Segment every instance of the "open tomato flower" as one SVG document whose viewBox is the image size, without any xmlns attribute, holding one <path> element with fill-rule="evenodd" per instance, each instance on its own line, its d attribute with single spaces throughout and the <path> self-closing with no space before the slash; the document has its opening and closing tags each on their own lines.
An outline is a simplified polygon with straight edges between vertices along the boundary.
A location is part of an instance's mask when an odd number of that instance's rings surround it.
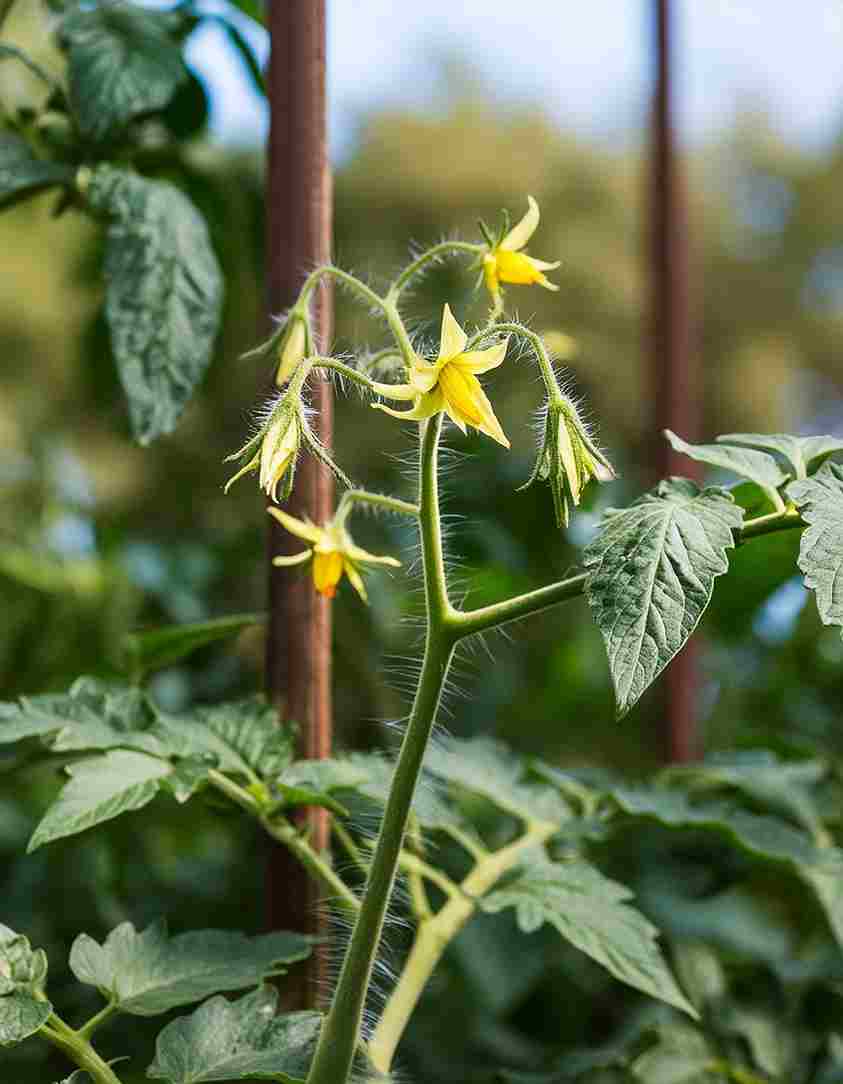
<svg viewBox="0 0 843 1084">
<path fill-rule="evenodd" d="M 280 567 L 287 567 L 310 564 L 315 589 L 326 598 L 333 598 L 344 574 L 363 601 L 367 601 L 367 594 L 360 570 L 372 566 L 400 567 L 400 561 L 390 556 L 374 555 L 355 545 L 345 526 L 340 522 L 333 520 L 322 526 L 295 517 L 276 507 L 270 507 L 266 510 L 292 535 L 310 544 L 308 548 L 298 554 L 273 557 L 273 565 Z"/>
<path fill-rule="evenodd" d="M 508 338 L 485 350 L 465 351 L 467 336 L 445 304 L 443 314 L 439 354 L 437 360 L 431 363 L 417 356 L 410 367 L 409 382 L 403 385 L 373 384 L 374 390 L 384 397 L 413 403 L 411 410 L 397 411 L 377 402 L 374 407 L 402 420 L 423 420 L 444 411 L 464 433 L 469 425 L 479 430 L 506 447 L 510 445 L 478 380 L 478 375 L 497 367 L 503 362 L 507 351 Z"/>
<path fill-rule="evenodd" d="M 524 284 L 537 284 L 554 292 L 560 288 L 547 279 L 544 272 L 558 268 L 561 262 L 545 262 L 529 256 L 523 250 L 539 224 L 540 214 L 538 204 L 532 196 L 528 196 L 528 210 L 522 219 L 490 248 L 483 256 L 483 272 L 486 285 L 495 300 L 499 300 L 501 283 Z"/>
</svg>

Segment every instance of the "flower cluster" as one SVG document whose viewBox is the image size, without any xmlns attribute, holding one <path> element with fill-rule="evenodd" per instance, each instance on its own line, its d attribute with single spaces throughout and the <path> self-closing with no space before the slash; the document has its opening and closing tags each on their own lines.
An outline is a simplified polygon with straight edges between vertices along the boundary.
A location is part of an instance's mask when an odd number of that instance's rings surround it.
<svg viewBox="0 0 843 1084">
<path fill-rule="evenodd" d="M 559 290 L 544 274 L 560 266 L 528 256 L 525 248 L 540 223 L 538 203 L 529 196 L 527 213 L 512 229 L 507 218 L 495 236 L 481 223 L 486 244 L 446 242 L 414 261 L 383 299 L 354 277 L 333 267 L 323 267 L 308 277 L 300 295 L 271 338 L 254 353 L 273 356 L 276 365 L 275 382 L 280 391 L 254 436 L 232 457 L 242 464 L 226 488 L 247 472 L 258 471 L 260 486 L 273 502 L 284 502 L 291 493 L 299 451 L 305 448 L 328 465 L 345 484 L 349 484 L 309 426 L 302 394 L 313 368 L 336 372 L 356 382 L 377 399 L 409 404 L 402 411 L 377 400 L 370 405 L 398 419 L 417 422 L 445 413 L 464 434 L 470 426 L 507 448 L 511 446 L 478 377 L 504 364 L 513 334 L 530 344 L 547 389 L 546 421 L 536 464 L 527 485 L 540 479 L 550 484 L 558 523 L 567 525 L 571 507 L 579 504 L 583 490 L 592 479 L 603 481 L 615 476 L 610 463 L 597 446 L 574 403 L 561 392 L 543 342 L 523 325 L 501 323 L 503 284 L 533 285 Z M 412 345 L 396 306 L 401 287 L 426 263 L 446 249 L 472 253 L 493 301 L 488 323 L 471 338 L 444 304 L 438 353 L 432 360 L 420 355 Z M 369 308 L 379 308 L 394 335 L 394 345 L 374 357 L 389 357 L 391 369 L 400 369 L 396 383 L 382 383 L 371 378 L 365 362 L 357 369 L 334 358 L 316 356 L 308 300 L 321 275 L 330 275 L 359 294 Z M 273 506 L 268 511 L 291 533 L 309 544 L 309 548 L 293 556 L 277 556 L 274 563 L 281 567 L 310 564 L 315 589 L 331 599 L 344 575 L 365 601 L 362 570 L 370 566 L 398 566 L 395 558 L 370 554 L 355 545 L 345 526 L 346 512 L 321 525 L 298 519 Z"/>
</svg>

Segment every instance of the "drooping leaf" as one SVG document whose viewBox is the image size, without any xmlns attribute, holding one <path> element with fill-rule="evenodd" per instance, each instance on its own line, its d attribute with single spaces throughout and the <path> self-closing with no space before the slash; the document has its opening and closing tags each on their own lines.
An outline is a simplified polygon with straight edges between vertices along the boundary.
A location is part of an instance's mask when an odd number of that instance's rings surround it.
<svg viewBox="0 0 843 1084">
<path fill-rule="evenodd" d="M 43 993 L 47 974 L 47 958 L 43 950 L 33 950 L 27 938 L 0 924 L 0 1046 L 15 1045 L 39 1030 L 53 1010 Z"/>
<path fill-rule="evenodd" d="M 12 132 L 0 131 L 0 208 L 18 199 L 50 187 L 73 184 L 75 171 L 72 167 L 62 163 L 46 161 L 35 157 L 26 141 Z"/>
<path fill-rule="evenodd" d="M 209 755 L 218 758 L 220 768 L 249 778 L 258 777 L 271 780 L 279 776 L 292 761 L 294 751 L 292 734 L 278 724 L 276 712 L 260 698 L 252 697 L 244 700 L 197 708 L 181 716 L 160 715 L 157 732 L 177 755 L 198 757 Z"/>
<path fill-rule="evenodd" d="M 797 478 L 802 478 L 811 473 L 813 468 L 830 455 L 843 451 L 843 439 L 827 435 L 802 437 L 785 434 L 732 433 L 717 437 L 717 441 L 726 444 L 737 445 L 764 450 L 779 454 L 788 464 Z"/>
<path fill-rule="evenodd" d="M 741 524 L 742 512 L 727 492 L 718 488 L 701 489 L 688 480 L 673 477 L 626 509 L 607 511 L 602 530 L 583 552 L 587 572 L 586 595 L 606 645 L 620 715 L 625 714 L 689 639 L 711 598 L 715 579 L 728 570 L 727 550 L 734 544 L 733 533 Z"/>
<path fill-rule="evenodd" d="M 306 1077 L 321 1022 L 320 1015 L 311 1011 L 276 1015 L 278 996 L 273 988 L 263 987 L 235 1002 L 217 996 L 206 1002 L 191 1015 L 178 1018 L 166 1026 L 157 1038 L 155 1059 L 147 1071 L 149 1078 L 167 1080 L 171 1084 L 202 1084 L 206 1082 L 266 1079 L 288 1084 L 297 1084 Z"/>
<path fill-rule="evenodd" d="M 775 458 L 764 451 L 722 443 L 693 445 L 688 443 L 669 430 L 665 430 L 664 435 L 675 450 L 696 461 L 728 471 L 766 488 L 776 489 L 787 481 L 789 476 L 783 472 Z"/>
<path fill-rule="evenodd" d="M 179 44 L 171 34 L 172 22 L 166 14 L 147 10 L 137 5 L 118 0 L 110 3 L 101 3 L 89 10 L 73 10 L 62 18 L 58 27 L 59 42 L 68 53 L 68 71 L 71 106 L 82 135 L 96 143 L 119 136 L 132 119 L 164 109 L 187 76 Z"/>
<path fill-rule="evenodd" d="M 239 932 L 204 930 L 169 937 L 164 923 L 156 923 L 139 933 L 131 923 L 123 923 L 111 932 L 102 946 L 86 934 L 77 937 L 71 949 L 70 966 L 79 981 L 94 986 L 122 1012 L 139 1016 L 152 1016 L 204 999 L 213 994 L 259 985 L 267 978 L 285 973 L 285 965 L 305 959 L 311 952 L 310 940 L 298 933 L 278 932 L 251 938 Z"/>
<path fill-rule="evenodd" d="M 245 629 L 264 622 L 265 614 L 240 614 L 197 623 L 176 625 L 129 634 L 125 639 L 123 651 L 127 670 L 138 677 L 176 663 L 204 646 L 239 635 Z"/>
<path fill-rule="evenodd" d="M 803 832 L 775 817 L 756 814 L 721 803 L 692 804 L 684 792 L 666 788 L 633 788 L 619 787 L 611 790 L 611 797 L 626 814 L 654 820 L 667 827 L 712 831 L 722 835 L 749 855 L 768 862 L 780 863 L 811 887 L 826 915 L 833 934 L 843 948 L 843 852 L 833 846 L 818 846 Z"/>
<path fill-rule="evenodd" d="M 172 430 L 209 363 L 219 324 L 223 290 L 222 277 L 204 221 L 189 200 L 177 188 L 104 165 L 94 170 L 86 192 L 91 206 L 109 219 L 104 273 L 107 281 L 106 314 L 121 382 L 127 396 L 135 436 L 143 445 Z"/>
<path fill-rule="evenodd" d="M 526 933 L 533 933 L 546 923 L 550 924 L 567 940 L 623 982 L 694 1016 L 696 1012 L 677 986 L 657 944 L 658 931 L 629 902 L 633 895 L 628 888 L 604 877 L 596 868 L 581 860 L 553 864 L 549 863 L 529 867 L 513 882 L 483 898 L 480 905 L 486 911 L 497 912 L 509 907 L 515 908 L 519 928 Z"/>
<path fill-rule="evenodd" d="M 766 750 L 752 750 L 726 754 L 709 755 L 699 763 L 673 766 L 664 773 L 665 779 L 680 781 L 690 790 L 703 792 L 729 788 L 739 791 L 767 807 L 784 812 L 808 830 L 816 841 L 826 838 L 826 834 L 811 790 L 828 772 L 827 766 L 816 760 L 787 761 Z"/>
<path fill-rule="evenodd" d="M 802 536 L 798 564 L 804 575 L 806 586 L 814 591 L 820 616 L 824 624 L 843 627 L 843 466 L 827 461 L 813 477 L 792 483 L 788 488 L 787 493 L 796 504 L 808 527 Z"/>
<path fill-rule="evenodd" d="M 29 852 L 57 839 L 78 833 L 98 824 L 147 805 L 159 791 L 163 779 L 172 772 L 172 765 L 166 761 L 144 753 L 120 749 L 67 766 L 70 779 L 36 828 L 27 848 Z"/>
<path fill-rule="evenodd" d="M 54 752 L 70 752 L 107 749 L 122 747 L 162 755 L 165 751 L 161 741 L 150 731 L 156 721 L 155 713 L 143 693 L 134 687 L 106 683 L 91 677 L 81 677 L 75 681 L 67 693 L 24 697 L 16 704 L 0 704 L 0 746 L 35 737 L 42 738 Z"/>
</svg>

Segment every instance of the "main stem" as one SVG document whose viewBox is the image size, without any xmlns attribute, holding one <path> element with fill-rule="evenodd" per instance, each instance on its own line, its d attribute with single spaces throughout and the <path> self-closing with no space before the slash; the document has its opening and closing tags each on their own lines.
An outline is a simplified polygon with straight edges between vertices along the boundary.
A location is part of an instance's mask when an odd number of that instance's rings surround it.
<svg viewBox="0 0 843 1084">
<path fill-rule="evenodd" d="M 391 896 L 414 793 L 452 655 L 455 638 L 451 625 L 443 561 L 438 498 L 437 455 L 442 416 L 437 416 L 424 423 L 421 442 L 420 483 L 421 534 L 427 613 L 427 634 L 422 669 L 405 736 L 400 751 L 363 899 L 330 1009 L 327 1015 L 308 1077 L 308 1084 L 343 1084 L 349 1077 L 361 1028 L 364 1007 L 387 908 Z"/>
<path fill-rule="evenodd" d="M 38 1033 L 63 1052 L 72 1062 L 89 1075 L 95 1084 L 121 1084 L 120 1080 L 109 1066 L 100 1056 L 81 1032 L 76 1032 L 65 1024 L 56 1014 L 51 1014 L 46 1026 Z"/>
</svg>

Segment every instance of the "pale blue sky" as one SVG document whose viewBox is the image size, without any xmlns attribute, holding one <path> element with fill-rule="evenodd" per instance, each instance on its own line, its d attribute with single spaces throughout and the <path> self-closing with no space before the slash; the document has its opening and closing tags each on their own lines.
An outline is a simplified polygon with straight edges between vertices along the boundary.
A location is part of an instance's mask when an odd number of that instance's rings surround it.
<svg viewBox="0 0 843 1084">
<path fill-rule="evenodd" d="M 642 130 L 650 84 L 651 2 L 644 0 L 421 0 L 413 5 L 393 0 L 329 0 L 329 84 L 331 139 L 335 157 L 350 149 L 358 122 L 375 104 L 423 108 L 442 107 L 441 59 L 451 56 L 469 59 L 501 103 L 538 102 L 561 124 L 604 139 L 636 140 Z M 765 104 L 782 134 L 809 145 L 820 144 L 836 131 L 843 108 L 843 0 L 676 0 L 678 39 L 677 91 L 683 137 L 695 141 L 726 123 L 739 103 Z M 214 90 L 214 126 L 222 138 L 240 141 L 261 140 L 267 123 L 260 101 L 250 92 L 218 31 L 206 31 L 192 42 L 190 55 Z M 265 34 L 243 21 L 262 55 L 266 53 Z"/>
</svg>

